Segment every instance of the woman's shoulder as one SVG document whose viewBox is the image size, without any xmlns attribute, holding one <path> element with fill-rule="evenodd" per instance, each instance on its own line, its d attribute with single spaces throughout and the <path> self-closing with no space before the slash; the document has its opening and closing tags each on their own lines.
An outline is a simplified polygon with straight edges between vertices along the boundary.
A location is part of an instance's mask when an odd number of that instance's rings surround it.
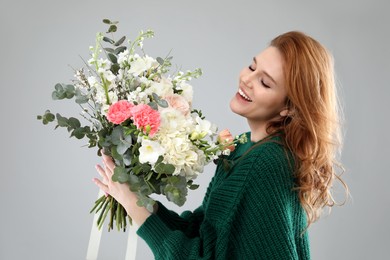
<svg viewBox="0 0 390 260">
<path fill-rule="evenodd" d="M 291 151 L 290 152 L 284 143 L 283 137 L 279 135 L 275 135 L 270 137 L 266 139 L 253 144 L 247 151 L 245 151 L 237 163 L 237 168 L 242 168 L 238 166 L 240 165 L 244 167 L 250 169 L 251 174 L 257 174 L 257 172 L 261 172 L 263 174 L 271 173 L 276 174 L 286 174 L 292 175 L 295 163 L 294 158 Z"/>
</svg>

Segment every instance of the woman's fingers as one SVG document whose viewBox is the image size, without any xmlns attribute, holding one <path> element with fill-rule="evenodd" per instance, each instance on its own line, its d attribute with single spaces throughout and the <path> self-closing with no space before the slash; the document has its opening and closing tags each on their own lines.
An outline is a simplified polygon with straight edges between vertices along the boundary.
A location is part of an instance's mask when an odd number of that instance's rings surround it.
<svg viewBox="0 0 390 260">
<path fill-rule="evenodd" d="M 108 174 L 112 175 L 115 167 L 115 165 L 111 157 L 108 156 L 103 154 L 103 161 L 106 168 L 106 172 L 107 174 L 107 169 L 109 170 Z"/>
<path fill-rule="evenodd" d="M 106 183 L 108 183 L 109 180 L 106 172 L 100 165 L 96 165 L 96 169 L 101 177 L 103 178 L 103 182 Z"/>
<path fill-rule="evenodd" d="M 104 192 L 107 194 L 109 194 L 109 190 L 108 186 L 103 183 L 98 179 L 97 178 L 93 178 L 93 182 Z"/>
</svg>

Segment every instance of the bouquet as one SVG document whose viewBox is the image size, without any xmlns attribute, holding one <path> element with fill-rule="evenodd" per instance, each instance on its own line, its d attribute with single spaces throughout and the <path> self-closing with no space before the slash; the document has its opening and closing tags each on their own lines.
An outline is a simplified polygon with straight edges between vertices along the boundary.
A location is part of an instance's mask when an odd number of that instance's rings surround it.
<svg viewBox="0 0 390 260">
<path fill-rule="evenodd" d="M 153 30 L 141 31 L 135 40 L 126 42 L 126 35 L 115 41 L 114 34 L 117 30 L 117 23 L 104 18 L 104 21 L 109 27 L 107 33 L 97 33 L 95 46 L 90 47 L 91 57 L 81 69 L 75 70 L 75 78 L 71 84 L 57 83 L 51 97 L 55 100 L 74 99 L 81 109 L 80 117 L 88 124 L 82 127 L 80 120 L 74 117 L 64 117 L 58 113 L 55 115 L 48 110 L 37 118 L 45 124 L 56 122 L 56 128 L 65 127 L 70 133 L 70 137 L 89 139 L 88 148 L 97 147 L 99 156 L 102 152 L 111 156 L 116 165 L 112 179 L 121 183 L 128 183 L 131 190 L 137 194 L 139 199 L 137 204 L 152 211 L 155 202 L 149 195 L 156 194 L 165 195 L 168 200 L 180 206 L 185 203 L 188 189 L 195 189 L 199 186 L 192 183 L 202 171 L 205 165 L 221 156 L 229 153 L 236 141 L 231 138 L 215 140 L 217 127 L 204 118 L 200 110 L 192 108 L 193 90 L 189 83 L 192 78 L 198 78 L 202 73 L 200 69 L 185 72 L 179 71 L 169 75 L 172 56 L 153 58 L 144 53 L 143 40 L 154 36 Z M 91 212 L 100 213 L 97 224 L 100 228 L 110 212 L 109 230 L 113 228 L 115 222 L 118 230 L 126 230 L 127 214 L 123 207 L 109 195 L 104 195 L 95 202 Z M 139 49 L 142 54 L 136 53 Z"/>
</svg>

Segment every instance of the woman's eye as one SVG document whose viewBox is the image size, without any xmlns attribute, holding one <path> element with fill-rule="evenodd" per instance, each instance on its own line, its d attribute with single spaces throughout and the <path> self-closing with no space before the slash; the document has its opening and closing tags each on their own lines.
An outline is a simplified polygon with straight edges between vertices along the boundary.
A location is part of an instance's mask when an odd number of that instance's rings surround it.
<svg viewBox="0 0 390 260">
<path fill-rule="evenodd" d="M 252 65 L 250 65 L 248 66 L 249 70 L 254 71 L 256 70 L 252 68 Z"/>
<path fill-rule="evenodd" d="M 269 88 L 270 88 L 270 86 L 266 84 L 263 80 L 260 80 L 261 83 L 264 87 Z"/>
</svg>

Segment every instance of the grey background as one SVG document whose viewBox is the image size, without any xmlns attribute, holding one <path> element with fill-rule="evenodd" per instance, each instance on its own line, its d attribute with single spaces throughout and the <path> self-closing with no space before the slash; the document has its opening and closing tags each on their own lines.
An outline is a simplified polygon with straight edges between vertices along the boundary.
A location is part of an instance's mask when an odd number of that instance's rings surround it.
<svg viewBox="0 0 390 260">
<path fill-rule="evenodd" d="M 34 118 L 48 109 L 69 116 L 78 114 L 78 107 L 71 101 L 56 102 L 51 100 L 51 93 L 56 82 L 69 82 L 73 76 L 71 67 L 77 68 L 82 65 L 81 57 L 88 59 L 88 46 L 94 44 L 95 33 L 107 29 L 100 20 L 108 18 L 120 21 L 118 36 L 122 34 L 134 37 L 140 29 L 154 29 L 156 37 L 145 42 L 145 49 L 150 56 L 164 56 L 172 49 L 174 64 L 182 65 L 183 69 L 202 68 L 205 76 L 192 82 L 195 89 L 194 106 L 203 110 L 208 119 L 222 128 L 229 128 L 235 134 L 248 130 L 245 120 L 230 112 L 228 104 L 236 90 L 239 70 L 250 63 L 252 57 L 262 50 L 273 37 L 288 30 L 301 30 L 313 36 L 329 48 L 335 57 L 340 92 L 345 105 L 345 144 L 342 160 L 347 171 L 344 177 L 351 190 L 352 198 L 344 207 L 335 207 L 332 212 L 310 228 L 312 259 L 385 259 L 390 245 L 390 225 L 388 151 L 390 143 L 388 118 L 390 93 L 388 83 L 390 52 L 389 1 L 347 0 L 312 1 L 306 0 L 242 1 L 94 1 L 90 0 L 80 1 L 21 1 L 1 0 L 0 17 L 1 132 L 0 229 L 0 260 L 39 259 L 85 259 L 93 215 L 88 213 L 99 191 L 91 181 L 96 175 L 94 165 L 100 162 L 94 150 L 83 147 L 85 140 L 69 139 L 65 129 L 53 130 L 53 126 L 44 126 Z M 103 234 L 99 259 L 124 259 L 127 235 L 115 231 Z M 200 204 L 214 168 L 211 164 L 197 181 L 202 185 L 198 190 L 190 193 L 187 204 L 181 209 L 168 202 L 167 206 L 180 212 L 186 209 L 193 209 Z M 144 242 L 140 240 L 136 259 L 154 259 Z"/>
</svg>

